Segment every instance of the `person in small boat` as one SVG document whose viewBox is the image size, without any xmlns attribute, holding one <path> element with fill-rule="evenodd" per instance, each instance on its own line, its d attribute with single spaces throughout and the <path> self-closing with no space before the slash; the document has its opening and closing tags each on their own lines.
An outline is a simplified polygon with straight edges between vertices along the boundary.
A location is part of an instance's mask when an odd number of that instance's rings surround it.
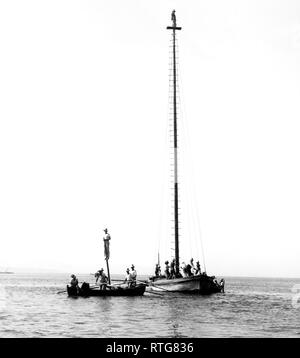
<svg viewBox="0 0 300 358">
<path fill-rule="evenodd" d="M 175 278 L 175 260 L 174 258 L 171 262 L 170 267 L 170 277 L 171 279 Z"/>
<path fill-rule="evenodd" d="M 127 268 L 126 270 L 125 281 L 124 279 L 125 284 L 127 282 L 128 287 L 132 287 L 132 284 L 133 282 L 131 274 L 129 268 Z"/>
<path fill-rule="evenodd" d="M 137 273 L 135 269 L 135 267 L 132 263 L 131 269 L 131 273 L 130 271 L 132 283 L 132 287 L 135 286 L 136 286 Z"/>
<path fill-rule="evenodd" d="M 102 270 L 98 270 L 94 275 L 94 276 L 96 280 L 95 279 L 95 283 L 96 285 L 100 277 L 100 271 Z"/>
<path fill-rule="evenodd" d="M 104 272 L 103 268 L 102 268 L 95 274 L 96 280 L 96 285 L 99 279 L 99 284 L 100 290 L 105 290 L 107 285 L 108 279 Z"/>
<path fill-rule="evenodd" d="M 161 268 L 159 264 L 156 264 L 155 271 L 155 277 L 160 277 L 161 275 Z"/>
<path fill-rule="evenodd" d="M 170 270 L 169 261 L 165 261 L 165 275 L 168 280 L 170 277 Z"/>
<path fill-rule="evenodd" d="M 71 277 L 70 286 L 75 289 L 76 289 L 78 293 L 79 289 L 78 281 L 77 277 L 73 274 L 69 277 Z"/>
<path fill-rule="evenodd" d="M 78 285 L 78 281 L 77 277 L 73 274 L 69 277 L 71 277 L 71 281 L 70 282 L 71 287 L 77 287 Z"/>
</svg>

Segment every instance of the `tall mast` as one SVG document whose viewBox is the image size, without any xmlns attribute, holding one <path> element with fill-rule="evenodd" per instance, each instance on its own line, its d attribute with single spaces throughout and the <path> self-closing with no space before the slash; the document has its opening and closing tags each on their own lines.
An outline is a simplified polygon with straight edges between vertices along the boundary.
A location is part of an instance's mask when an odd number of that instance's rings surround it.
<svg viewBox="0 0 300 358">
<path fill-rule="evenodd" d="M 174 218 L 175 228 L 174 226 L 175 232 L 175 267 L 176 277 L 179 273 L 179 231 L 178 208 L 178 173 L 177 138 L 177 97 L 176 88 L 177 84 L 176 71 L 176 30 L 181 30 L 181 27 L 177 27 L 176 20 L 175 10 L 173 10 L 171 15 L 172 25 L 167 27 L 168 30 L 172 30 L 173 50 L 173 138 L 174 160 Z"/>
</svg>

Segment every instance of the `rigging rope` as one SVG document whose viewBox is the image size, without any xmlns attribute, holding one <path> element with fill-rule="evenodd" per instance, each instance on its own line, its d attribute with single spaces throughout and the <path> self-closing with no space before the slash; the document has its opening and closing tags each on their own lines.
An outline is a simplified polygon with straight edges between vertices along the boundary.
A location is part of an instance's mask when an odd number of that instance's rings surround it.
<svg viewBox="0 0 300 358">
<path fill-rule="evenodd" d="M 190 173 L 190 183 L 186 183 L 189 190 L 190 203 L 192 212 L 191 216 L 195 229 L 197 235 L 195 235 L 196 250 L 199 254 L 199 249 L 197 237 L 199 237 L 201 248 L 203 267 L 206 272 L 206 266 L 204 250 L 203 238 L 201 232 L 201 228 L 200 224 L 199 213 L 197 203 L 197 192 L 195 182 L 195 176 L 193 164 L 193 157 L 190 148 L 189 144 L 191 143 L 190 133 L 188 123 L 188 121 L 181 120 L 183 131 L 184 136 L 186 140 L 184 144 L 186 144 L 186 159 L 187 157 L 186 163 L 189 168 L 188 172 Z M 183 112 L 179 119 L 187 118 L 186 109 L 184 98 L 184 88 L 182 84 L 182 76 L 178 76 L 180 86 L 179 87 L 181 91 L 180 100 L 180 110 Z M 177 66 L 182 75 L 182 71 L 180 67 L 180 63 L 178 62 Z M 193 201 L 192 198 L 196 198 Z M 178 50 L 178 44 L 177 47 Z"/>
<path fill-rule="evenodd" d="M 204 252 L 203 238 L 202 238 L 197 201 L 196 189 L 192 161 L 192 154 L 189 147 L 190 139 L 188 123 L 182 119 L 187 118 L 183 92 L 182 79 L 179 75 L 181 71 L 180 65 L 178 60 L 179 54 L 178 41 L 176 37 L 176 52 L 175 56 L 177 61 L 176 74 L 179 83 L 176 85 L 177 101 L 178 124 L 183 129 L 178 137 L 179 148 L 184 149 L 179 151 L 178 157 L 179 181 L 179 201 L 184 207 L 184 214 L 180 210 L 179 223 L 179 240 L 186 231 L 189 239 L 189 249 L 190 257 L 193 257 L 193 240 L 195 244 L 197 255 L 200 259 L 200 250 L 202 255 L 202 263 L 206 272 L 206 266 Z M 174 251 L 170 250 L 170 240 L 166 240 L 166 237 L 174 237 L 174 219 L 171 221 L 173 225 L 162 228 L 162 222 L 168 223 L 170 218 L 169 213 L 174 217 L 174 209 L 171 204 L 172 193 L 174 182 L 174 174 L 171 170 L 171 185 L 168 185 L 167 196 L 165 191 L 166 183 L 163 179 L 161 200 L 159 214 L 159 229 L 158 251 L 163 263 L 165 260 L 161 254 L 162 247 L 161 246 L 162 239 L 164 244 L 164 254 L 166 258 L 174 257 Z M 166 166 L 166 155 L 164 155 L 163 162 L 164 171 L 170 167 L 174 169 L 174 157 L 173 146 L 170 147 L 170 143 L 173 143 L 172 137 L 173 135 L 173 84 L 172 37 L 171 37 L 169 49 L 168 103 L 167 114 L 167 122 L 165 136 L 165 144 L 168 144 L 168 155 L 171 165 Z M 165 198 L 172 209 L 168 210 L 167 220 L 163 220 L 165 205 Z M 183 198 L 182 192 L 185 193 L 186 201 L 181 201 Z M 182 165 L 185 165 L 188 170 L 183 170 Z M 184 225 L 184 217 L 186 217 L 186 225 Z M 199 242 L 200 240 L 201 250 L 199 249 Z M 169 175 L 164 175 L 165 179 Z M 188 177 L 187 173 L 191 174 Z M 165 154 L 167 151 L 165 147 Z"/>
</svg>

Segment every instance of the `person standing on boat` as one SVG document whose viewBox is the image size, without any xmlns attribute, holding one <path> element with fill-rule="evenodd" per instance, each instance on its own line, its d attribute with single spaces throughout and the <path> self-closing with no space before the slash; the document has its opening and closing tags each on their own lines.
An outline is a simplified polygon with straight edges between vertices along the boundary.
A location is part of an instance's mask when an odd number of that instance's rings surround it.
<svg viewBox="0 0 300 358">
<path fill-rule="evenodd" d="M 191 271 L 192 275 L 195 275 L 196 268 L 195 267 L 193 258 L 191 258 L 190 263 L 191 267 Z"/>
<path fill-rule="evenodd" d="M 111 237 L 109 233 L 108 234 L 108 230 L 107 228 L 105 229 L 104 230 L 105 235 L 103 239 L 104 243 L 104 256 L 106 260 L 108 260 L 110 256 L 110 243 Z"/>
<path fill-rule="evenodd" d="M 127 268 L 126 270 L 125 281 L 124 279 L 125 284 L 127 282 L 128 287 L 132 287 L 132 282 L 133 282 L 131 274 L 129 268 Z"/>
<path fill-rule="evenodd" d="M 199 260 L 198 262 L 197 260 L 196 265 L 195 275 L 200 275 L 201 273 L 201 268 Z"/>
<path fill-rule="evenodd" d="M 161 269 L 159 264 L 156 264 L 155 271 L 155 275 L 156 277 L 160 277 L 161 275 Z"/>
<path fill-rule="evenodd" d="M 136 286 L 137 273 L 135 269 L 135 267 L 132 263 L 131 270 L 130 275 L 131 273 L 132 286 Z"/>
<path fill-rule="evenodd" d="M 188 276 L 187 271 L 187 267 L 185 263 L 186 262 L 182 262 L 181 269 L 182 271 L 182 275 L 183 277 L 187 277 Z"/>
<path fill-rule="evenodd" d="M 97 284 L 97 282 L 100 276 L 100 270 L 98 270 L 94 275 L 96 279 L 95 284 Z"/>
<path fill-rule="evenodd" d="M 96 278 L 96 285 L 99 279 L 99 284 L 100 290 L 105 290 L 107 285 L 107 281 L 108 281 L 107 277 L 104 272 L 103 268 L 102 268 L 95 274 Z"/>
<path fill-rule="evenodd" d="M 170 277 L 171 279 L 175 278 L 175 260 L 174 258 L 171 262 L 170 267 Z"/>
<path fill-rule="evenodd" d="M 188 263 L 186 266 L 186 274 L 188 277 L 192 276 L 192 266 Z"/>
<path fill-rule="evenodd" d="M 170 277 L 170 272 L 169 268 L 170 270 L 169 261 L 165 261 L 165 275 L 168 280 Z"/>
</svg>

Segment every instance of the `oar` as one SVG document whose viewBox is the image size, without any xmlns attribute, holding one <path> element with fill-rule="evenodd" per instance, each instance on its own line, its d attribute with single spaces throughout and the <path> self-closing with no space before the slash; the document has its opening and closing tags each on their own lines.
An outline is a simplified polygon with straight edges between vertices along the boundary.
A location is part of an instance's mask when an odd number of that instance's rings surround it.
<svg viewBox="0 0 300 358">
<path fill-rule="evenodd" d="M 156 287 L 160 289 L 168 291 L 169 290 L 163 289 L 162 288 L 157 286 L 153 284 L 149 285 L 151 284 L 147 281 L 143 281 L 137 280 L 135 281 L 143 284 L 144 284 L 149 287 L 152 287 L 150 286 Z"/>
<path fill-rule="evenodd" d="M 146 293 L 151 294 L 162 296 L 164 295 L 158 292 L 148 291 L 146 291 Z M 144 284 L 149 287 L 152 287 L 148 284 L 150 283 L 146 281 L 140 281 L 138 280 L 136 281 Z M 160 288 L 159 286 L 158 288 Z"/>
<path fill-rule="evenodd" d="M 113 288 L 118 285 L 113 284 L 101 283 L 101 285 L 105 285 L 106 287 Z M 95 285 L 91 287 L 90 285 L 90 289 L 94 289 L 99 288 L 101 287 L 99 285 Z"/>
<path fill-rule="evenodd" d="M 160 296 L 164 296 L 164 294 L 157 292 L 150 291 L 146 291 L 145 293 L 150 294 L 159 295 Z"/>
<path fill-rule="evenodd" d="M 57 292 L 57 294 L 66 293 L 68 291 L 64 290 L 62 291 Z"/>
<path fill-rule="evenodd" d="M 150 288 L 152 286 L 163 291 L 170 292 L 172 292 L 168 290 L 156 285 L 152 284 L 153 285 L 148 285 Z"/>
<path fill-rule="evenodd" d="M 149 286 L 149 283 L 146 281 L 136 280 L 136 282 L 141 283 L 147 286 Z"/>
<path fill-rule="evenodd" d="M 66 290 L 61 290 L 63 291 L 58 291 L 57 294 L 65 293 L 68 291 Z M 96 288 L 99 286 L 93 285 L 94 286 L 90 287 L 91 289 Z"/>
<path fill-rule="evenodd" d="M 162 290 L 162 291 L 171 292 L 168 290 L 155 285 L 154 284 L 150 285 L 148 281 L 143 281 L 137 280 L 137 282 L 144 284 L 149 287 L 151 287 L 152 286 Z M 161 294 L 157 292 L 150 291 L 146 291 L 146 293 L 148 293 L 157 294 L 161 296 Z"/>
</svg>

